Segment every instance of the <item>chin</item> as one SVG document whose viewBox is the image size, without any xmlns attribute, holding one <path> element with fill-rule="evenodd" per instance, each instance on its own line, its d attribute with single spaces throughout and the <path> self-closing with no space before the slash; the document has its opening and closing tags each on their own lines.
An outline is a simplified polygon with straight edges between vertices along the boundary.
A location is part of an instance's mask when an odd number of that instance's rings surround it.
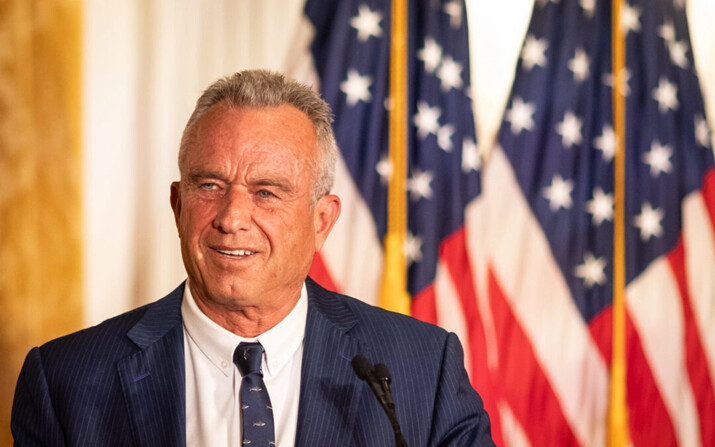
<svg viewBox="0 0 715 447">
<path fill-rule="evenodd" d="M 238 303 L 244 303 L 249 300 L 249 297 L 253 295 L 252 287 L 243 282 L 232 281 L 231 283 L 223 285 L 219 287 L 208 287 L 215 300 L 225 304 Z"/>
</svg>

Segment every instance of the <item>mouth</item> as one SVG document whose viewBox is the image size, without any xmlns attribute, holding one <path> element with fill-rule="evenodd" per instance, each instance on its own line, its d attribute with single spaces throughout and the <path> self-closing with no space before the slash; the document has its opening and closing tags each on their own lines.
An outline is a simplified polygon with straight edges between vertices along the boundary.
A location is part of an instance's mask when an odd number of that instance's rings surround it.
<svg viewBox="0 0 715 447">
<path fill-rule="evenodd" d="M 244 258 L 252 255 L 257 252 L 251 250 L 245 249 L 237 249 L 233 250 L 225 249 L 221 249 L 215 248 L 214 250 L 220 254 L 228 257 L 237 258 Z"/>
</svg>

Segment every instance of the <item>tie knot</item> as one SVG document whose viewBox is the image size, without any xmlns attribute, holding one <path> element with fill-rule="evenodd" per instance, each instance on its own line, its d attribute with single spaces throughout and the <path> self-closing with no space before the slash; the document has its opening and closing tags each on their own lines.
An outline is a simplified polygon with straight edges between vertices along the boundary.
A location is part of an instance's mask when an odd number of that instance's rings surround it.
<svg viewBox="0 0 715 447">
<path fill-rule="evenodd" d="M 262 375 L 261 368 L 263 349 L 262 345 L 257 342 L 245 343 L 247 342 L 241 342 L 235 350 L 234 353 L 234 362 L 237 366 L 244 377 L 249 374 L 257 373 Z"/>
</svg>

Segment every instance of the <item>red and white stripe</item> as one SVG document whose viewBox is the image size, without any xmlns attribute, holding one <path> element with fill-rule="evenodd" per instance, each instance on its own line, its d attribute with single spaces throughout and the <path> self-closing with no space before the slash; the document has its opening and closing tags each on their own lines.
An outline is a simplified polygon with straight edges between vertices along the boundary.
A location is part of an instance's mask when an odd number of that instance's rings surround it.
<svg viewBox="0 0 715 447">
<path fill-rule="evenodd" d="M 468 245 L 481 295 L 488 297 L 488 306 L 484 306 L 486 320 L 493 322 L 499 363 L 489 368 L 501 392 L 497 406 L 507 408 L 532 445 L 603 445 L 605 441 L 605 418 L 607 406 L 608 368 L 586 325 L 571 298 L 569 290 L 551 253 L 548 243 L 522 194 L 510 165 L 501 149 L 495 148 L 483 173 L 483 190 L 476 206 L 468 208 L 469 237 Z M 505 441 L 512 435 L 505 431 L 502 435 Z"/>
<path fill-rule="evenodd" d="M 478 288 L 479 302 L 489 301 L 479 307 L 483 327 L 494 327 L 497 353 L 492 353 L 494 343 L 486 343 L 492 389 L 499 392 L 485 395 L 497 400 L 486 406 L 498 409 L 490 412 L 495 427 L 502 430 L 498 437 L 505 446 L 526 445 L 605 445 L 611 335 L 610 308 L 587 325 L 577 311 L 543 234 L 520 190 L 508 161 L 500 149 L 496 149 L 484 171 L 482 196 L 467 211 L 468 247 Z M 691 194 L 683 203 L 684 218 L 683 243 L 654 263 L 627 287 L 627 350 L 629 422 L 633 446 L 667 445 L 692 446 L 714 445 L 715 396 L 713 392 L 715 307 L 715 218 L 715 175 L 713 171 L 706 181 L 702 192 Z"/>
</svg>

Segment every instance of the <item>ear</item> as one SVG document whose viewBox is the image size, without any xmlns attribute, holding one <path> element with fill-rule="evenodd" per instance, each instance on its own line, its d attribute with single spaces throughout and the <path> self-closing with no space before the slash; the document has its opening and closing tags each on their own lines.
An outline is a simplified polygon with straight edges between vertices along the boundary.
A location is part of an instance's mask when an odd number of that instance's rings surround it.
<svg viewBox="0 0 715 447">
<path fill-rule="evenodd" d="M 171 183 L 170 190 L 170 203 L 174 213 L 175 221 L 178 230 L 179 226 L 179 221 L 181 210 L 180 182 L 175 181 Z"/>
<path fill-rule="evenodd" d="M 334 195 L 325 195 L 319 199 L 314 209 L 315 244 L 315 252 L 319 252 L 323 245 L 339 216 L 341 209 L 341 202 L 338 196 Z"/>
</svg>

